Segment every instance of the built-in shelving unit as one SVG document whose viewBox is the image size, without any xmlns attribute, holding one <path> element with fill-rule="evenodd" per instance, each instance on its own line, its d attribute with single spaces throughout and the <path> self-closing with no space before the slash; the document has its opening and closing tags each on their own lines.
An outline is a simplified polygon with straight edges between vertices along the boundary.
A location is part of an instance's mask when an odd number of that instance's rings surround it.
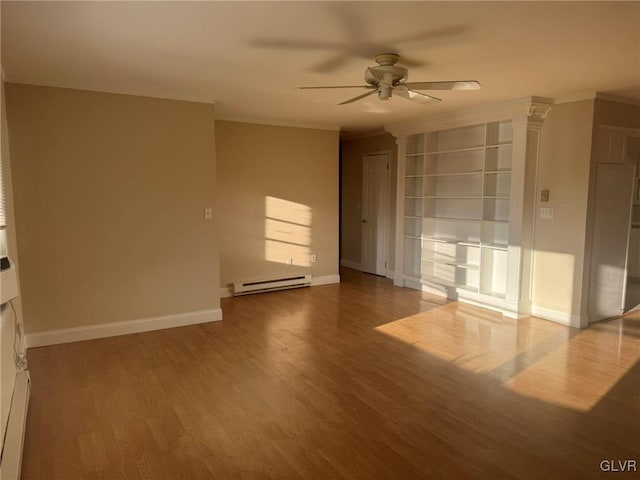
<svg viewBox="0 0 640 480">
<path fill-rule="evenodd" d="M 511 156 L 513 133 L 510 120 L 414 135 L 407 139 L 405 189 L 405 229 L 406 275 L 413 280 L 432 282 L 496 296 L 504 297 L 506 290 L 506 247 L 508 240 L 509 203 L 511 191 Z"/>
<path fill-rule="evenodd" d="M 433 287 L 453 298 L 469 297 L 474 303 L 487 304 L 516 316 L 519 312 L 524 215 L 532 221 L 532 211 L 526 214 L 523 193 L 525 189 L 524 167 L 527 156 L 537 156 L 537 146 L 527 149 L 529 119 L 537 107 L 528 106 L 520 110 L 513 108 L 514 115 L 493 115 L 492 120 L 463 123 L 459 120 L 441 122 L 448 128 L 438 128 L 438 122 L 424 122 L 425 128 L 415 125 L 406 125 L 390 131 L 399 137 L 399 156 L 404 167 L 399 166 L 398 202 L 403 219 L 398 230 L 398 260 L 401 266 L 396 273 L 396 284 L 429 290 Z M 535 122 L 534 127 L 540 130 L 541 122 Z M 544 115 L 549 107 L 544 105 Z"/>
</svg>

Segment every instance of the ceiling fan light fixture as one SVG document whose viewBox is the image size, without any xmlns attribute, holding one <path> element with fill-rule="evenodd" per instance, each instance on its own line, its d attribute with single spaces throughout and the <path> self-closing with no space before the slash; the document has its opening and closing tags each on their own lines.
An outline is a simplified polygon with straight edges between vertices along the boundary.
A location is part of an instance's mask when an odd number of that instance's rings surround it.
<svg viewBox="0 0 640 480">
<path fill-rule="evenodd" d="M 391 98 L 392 94 L 392 87 L 389 85 L 381 83 L 378 88 L 378 96 L 380 100 L 388 100 Z"/>
<path fill-rule="evenodd" d="M 392 91 L 396 89 L 396 94 L 400 97 L 421 104 L 427 104 L 441 101 L 441 99 L 421 93 L 415 90 L 477 90 L 481 88 L 480 83 L 475 80 L 468 80 L 425 82 L 408 82 L 408 72 L 406 68 L 395 65 L 399 58 L 398 54 L 392 53 L 384 53 L 376 56 L 377 66 L 368 67 L 365 71 L 365 79 L 366 85 L 346 86 L 302 87 L 297 87 L 304 89 L 355 88 L 362 88 L 370 90 L 366 93 L 349 99 L 338 104 L 343 105 L 352 103 L 377 92 L 379 100 L 389 100 L 392 96 Z"/>
</svg>

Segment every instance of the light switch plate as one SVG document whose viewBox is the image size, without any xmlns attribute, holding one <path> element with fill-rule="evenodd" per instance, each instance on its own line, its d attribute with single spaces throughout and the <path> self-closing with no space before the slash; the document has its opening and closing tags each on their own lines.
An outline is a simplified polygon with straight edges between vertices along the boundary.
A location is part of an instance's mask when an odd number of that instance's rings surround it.
<svg viewBox="0 0 640 480">
<path fill-rule="evenodd" d="M 540 218 L 543 219 L 553 219 L 554 217 L 554 212 L 555 214 L 554 208 L 550 207 L 544 207 L 540 208 Z"/>
</svg>

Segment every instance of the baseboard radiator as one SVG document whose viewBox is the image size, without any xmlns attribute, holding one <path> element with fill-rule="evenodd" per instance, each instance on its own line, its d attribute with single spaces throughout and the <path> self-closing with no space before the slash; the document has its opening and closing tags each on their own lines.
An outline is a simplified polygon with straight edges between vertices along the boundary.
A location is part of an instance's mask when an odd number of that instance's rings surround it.
<svg viewBox="0 0 640 480">
<path fill-rule="evenodd" d="M 299 275 L 297 276 L 293 276 L 251 281 L 234 282 L 233 294 L 234 296 L 273 291 L 304 287 L 307 287 L 311 285 L 311 275 Z"/>
</svg>

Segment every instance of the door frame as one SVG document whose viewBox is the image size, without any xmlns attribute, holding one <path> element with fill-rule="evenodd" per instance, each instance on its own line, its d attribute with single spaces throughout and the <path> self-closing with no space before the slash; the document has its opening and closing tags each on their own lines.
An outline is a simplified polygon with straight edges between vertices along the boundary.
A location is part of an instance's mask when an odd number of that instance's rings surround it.
<svg viewBox="0 0 640 480">
<path fill-rule="evenodd" d="M 628 137 L 640 138 L 640 129 L 607 125 L 607 124 L 594 125 L 594 135 L 599 135 L 603 130 L 623 135 L 622 155 L 624 160 L 620 163 L 607 158 L 602 162 L 602 149 L 596 153 L 592 152 L 592 159 L 590 176 L 586 240 L 584 262 L 581 307 L 582 312 L 580 326 L 584 328 L 597 321 L 601 320 L 593 316 L 590 307 L 590 297 L 593 279 L 591 272 L 593 263 L 594 245 L 594 213 L 597 200 L 595 194 L 598 164 L 626 164 L 626 152 Z M 629 223 L 629 229 L 627 233 L 627 249 L 623 252 L 624 258 L 624 283 L 622 297 L 621 313 L 623 313 L 626 301 L 626 290 L 628 277 L 629 261 L 630 233 L 633 208 L 633 188 L 630 200 Z"/>
<path fill-rule="evenodd" d="M 386 215 L 384 216 L 386 225 L 384 234 L 385 244 L 385 249 L 384 253 L 385 261 L 385 265 L 384 272 L 378 273 L 377 265 L 375 274 L 390 278 L 389 271 L 389 253 L 391 229 L 391 172 L 392 152 L 389 150 L 383 150 L 381 151 L 367 152 L 362 155 L 362 163 L 361 167 L 362 175 L 362 200 L 361 217 L 364 221 L 365 189 L 365 166 L 366 158 L 371 156 L 386 155 L 387 159 L 387 171 L 385 185 L 386 190 L 385 201 Z M 361 224 L 361 271 L 365 271 L 363 259 L 364 248 L 364 230 Z M 376 252 L 378 250 L 376 245 Z"/>
</svg>

